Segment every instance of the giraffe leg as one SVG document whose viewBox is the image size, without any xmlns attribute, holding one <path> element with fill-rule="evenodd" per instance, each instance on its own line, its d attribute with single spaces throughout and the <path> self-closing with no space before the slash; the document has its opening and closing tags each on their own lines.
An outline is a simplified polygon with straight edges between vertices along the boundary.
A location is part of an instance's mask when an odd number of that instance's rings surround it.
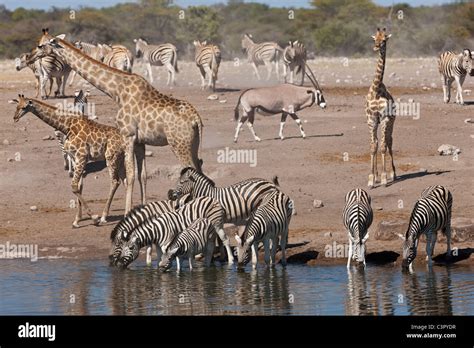
<svg viewBox="0 0 474 348">
<path fill-rule="evenodd" d="M 116 154 L 111 158 L 107 158 L 107 165 L 109 173 L 110 181 L 110 186 L 109 195 L 101 217 L 99 224 L 105 224 L 107 217 L 109 214 L 111 204 L 116 191 L 120 184 L 119 171 L 119 164 L 120 160 Z"/>
<path fill-rule="evenodd" d="M 283 112 L 281 118 L 279 134 L 280 139 L 283 140 L 284 140 L 283 130 L 286 122 L 286 119 L 289 113 Z"/>
<path fill-rule="evenodd" d="M 388 175 L 388 180 L 392 181 L 392 182 L 396 180 L 396 171 L 394 163 L 392 146 L 393 144 L 393 130 L 395 119 L 396 118 L 392 118 L 389 122 L 390 122 L 389 126 L 390 128 L 386 136 L 386 140 L 387 148 L 389 153 L 391 164 L 391 170 Z"/>
<path fill-rule="evenodd" d="M 380 148 L 382 163 L 381 184 L 385 186 L 387 185 L 387 180 L 386 163 L 386 159 L 387 145 L 386 140 L 389 130 L 390 127 L 388 123 L 388 118 L 387 118 L 382 122 L 381 127 L 381 144 Z"/>
<path fill-rule="evenodd" d="M 147 177 L 146 173 L 145 144 L 136 144 L 134 149 L 137 163 L 137 173 L 141 196 L 141 204 L 146 204 L 146 189 Z"/>
<path fill-rule="evenodd" d="M 369 122 L 368 122 L 371 140 L 370 150 L 371 160 L 371 174 L 369 174 L 368 185 L 369 188 L 373 188 L 376 182 L 377 178 L 377 158 L 376 160 L 378 144 L 377 133 L 378 123 L 376 120 L 375 122 L 371 120 L 372 114 L 369 117 Z"/>
<path fill-rule="evenodd" d="M 125 155 L 126 181 L 127 179 L 126 207 L 125 210 L 126 213 L 130 211 L 132 207 L 133 188 L 135 179 L 135 166 L 134 149 L 136 136 L 127 136 L 124 140 L 126 146 Z"/>
<path fill-rule="evenodd" d="M 292 118 L 296 123 L 299 127 L 301 135 L 303 139 L 306 137 L 303 127 L 299 118 L 296 114 L 297 113 L 291 113 L 290 115 Z"/>
<path fill-rule="evenodd" d="M 76 165 L 74 170 L 74 174 L 71 185 L 73 193 L 76 195 L 80 203 L 86 211 L 90 218 L 97 224 L 98 217 L 97 215 L 93 215 L 86 202 L 82 196 L 82 185 L 80 185 L 81 178 L 82 178 L 86 162 L 86 156 L 76 156 Z M 73 227 L 76 227 L 73 223 Z"/>
<path fill-rule="evenodd" d="M 79 223 L 82 219 L 82 204 L 79 199 L 76 198 L 77 210 L 75 219 L 73 223 L 73 227 L 76 228 L 80 227 L 79 224 Z M 83 178 L 82 176 L 79 182 L 79 190 L 80 194 L 82 194 L 83 184 Z"/>
</svg>

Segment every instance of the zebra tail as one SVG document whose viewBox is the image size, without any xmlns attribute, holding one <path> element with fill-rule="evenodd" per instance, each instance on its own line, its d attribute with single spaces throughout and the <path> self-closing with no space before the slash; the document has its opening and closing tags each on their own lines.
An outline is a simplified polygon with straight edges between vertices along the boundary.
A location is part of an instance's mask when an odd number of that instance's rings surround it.
<svg viewBox="0 0 474 348">
<path fill-rule="evenodd" d="M 272 179 L 273 184 L 277 186 L 280 186 L 278 178 L 279 177 L 275 175 Z"/>
</svg>

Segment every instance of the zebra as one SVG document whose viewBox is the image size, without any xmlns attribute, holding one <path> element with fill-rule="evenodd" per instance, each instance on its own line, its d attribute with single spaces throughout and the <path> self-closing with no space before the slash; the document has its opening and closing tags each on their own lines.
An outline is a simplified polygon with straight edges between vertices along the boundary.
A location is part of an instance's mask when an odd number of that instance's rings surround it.
<svg viewBox="0 0 474 348">
<path fill-rule="evenodd" d="M 123 219 L 112 230 L 110 238 L 113 245 L 111 254 L 109 256 L 109 260 L 112 265 L 116 263 L 121 253 L 123 239 L 121 238 L 122 234 L 126 233 L 135 229 L 153 216 L 162 215 L 169 212 L 176 211 L 185 204 L 190 202 L 192 199 L 192 195 L 186 195 L 177 200 L 166 200 L 150 202 L 144 205 L 138 205 L 125 215 Z M 147 247 L 146 260 L 146 264 L 151 266 L 152 260 L 152 247 L 151 245 Z"/>
<path fill-rule="evenodd" d="M 286 266 L 286 246 L 288 239 L 288 228 L 293 212 L 294 202 L 286 195 L 280 191 L 274 191 L 266 196 L 250 217 L 241 238 L 237 233 L 235 236 L 237 242 L 238 266 L 243 267 L 248 261 L 249 251 L 252 250 L 252 265 L 255 270 L 257 263 L 257 257 L 258 245 L 261 241 L 264 245 L 265 257 L 265 263 L 268 265 L 274 265 L 278 245 L 280 245 L 282 253 L 281 263 Z"/>
<path fill-rule="evenodd" d="M 186 194 L 191 194 L 195 197 L 200 197 L 204 196 L 211 197 L 217 200 L 225 210 L 225 223 L 230 223 L 236 225 L 240 225 L 244 224 L 252 212 L 256 209 L 267 194 L 279 189 L 274 179 L 273 183 L 267 180 L 259 178 L 253 178 L 244 180 L 226 187 L 216 187 L 215 183 L 210 178 L 191 167 L 182 169 L 178 183 L 175 189 L 168 190 L 168 198 L 174 200 L 179 198 Z"/>
<path fill-rule="evenodd" d="M 181 233 L 177 235 L 167 248 L 165 251 L 159 264 L 159 269 L 166 272 L 171 266 L 172 260 L 176 257 L 177 265 L 177 270 L 180 271 L 181 258 L 187 257 L 189 261 L 189 266 L 192 271 L 194 257 L 199 254 L 205 253 L 205 266 L 209 268 L 212 259 L 215 243 L 215 239 L 216 233 L 210 220 L 206 218 L 199 218 Z"/>
<path fill-rule="evenodd" d="M 283 59 L 284 77 L 286 83 L 287 79 L 288 70 L 290 73 L 289 83 L 293 83 L 293 77 L 295 68 L 297 68 L 296 73 L 297 74 L 301 72 L 301 87 L 304 83 L 304 80 L 306 67 L 307 53 L 306 47 L 301 43 L 297 41 L 289 41 L 289 44 L 285 48 L 283 52 Z"/>
<path fill-rule="evenodd" d="M 244 34 L 241 42 L 243 51 L 247 54 L 248 61 L 253 67 L 258 80 L 261 80 L 260 75 L 257 67 L 260 65 L 265 65 L 267 69 L 267 80 L 269 80 L 271 75 L 272 69 L 272 62 L 275 66 L 276 74 L 279 80 L 279 67 L 278 63 L 280 59 L 283 49 L 275 42 L 271 42 L 255 43 L 251 34 Z"/>
<path fill-rule="evenodd" d="M 103 63 L 111 67 L 130 73 L 132 72 L 133 62 L 133 54 L 125 46 L 121 45 L 111 45 L 109 51 L 103 59 Z M 105 47 L 106 45 L 101 46 Z"/>
<path fill-rule="evenodd" d="M 97 44 L 97 45 L 87 42 L 80 41 L 76 41 L 74 44 L 76 48 L 80 49 L 83 52 L 92 58 L 99 61 L 103 62 L 105 55 L 104 50 L 101 44 Z M 69 82 L 69 86 L 72 86 L 73 83 L 76 75 L 76 71 L 74 69 L 71 74 L 71 77 Z"/>
<path fill-rule="evenodd" d="M 447 103 L 450 101 L 451 93 L 451 85 L 453 81 L 456 81 L 456 103 L 463 105 L 464 104 L 462 92 L 462 86 L 467 74 L 472 74 L 473 70 L 473 57 L 471 51 L 466 48 L 459 55 L 451 51 L 444 52 L 439 56 L 438 63 L 438 69 L 441 76 L 443 87 L 444 102 Z"/>
<path fill-rule="evenodd" d="M 67 81 L 69 75 L 71 71 L 71 67 L 60 59 L 53 55 L 48 55 L 44 57 L 40 58 L 34 58 L 37 48 L 35 48 L 31 53 L 26 62 L 27 65 L 32 64 L 37 61 L 39 61 L 40 81 L 40 90 L 42 99 L 48 99 L 45 90 L 46 84 L 51 78 L 55 78 L 58 84 L 58 88 L 56 92 L 55 91 L 55 96 L 65 96 L 65 88 Z"/>
<path fill-rule="evenodd" d="M 136 46 L 136 58 L 142 58 L 146 66 L 146 74 L 148 76 L 150 83 L 153 83 L 152 69 L 151 65 L 161 66 L 165 66 L 168 71 L 168 76 L 167 85 L 171 84 L 175 85 L 175 74 L 179 72 L 177 61 L 177 50 L 175 46 L 169 43 L 158 45 L 149 45 L 147 41 L 142 38 L 134 39 Z"/>
<path fill-rule="evenodd" d="M 233 264 L 233 257 L 230 248 L 228 239 L 224 232 L 223 227 L 225 212 L 221 205 L 215 199 L 208 197 L 197 197 L 176 211 L 169 212 L 159 216 L 155 215 L 148 219 L 131 230 L 128 229 L 122 232 L 119 237 L 114 237 L 122 241 L 121 253 L 117 259 L 116 265 L 125 268 L 138 257 L 141 247 L 156 244 L 158 256 L 158 260 L 161 260 L 162 252 L 166 250 L 169 245 L 177 235 L 188 227 L 198 218 L 206 218 L 210 220 L 217 234 L 226 248 L 229 260 L 229 264 Z"/>
<path fill-rule="evenodd" d="M 347 264 L 347 268 L 349 268 L 352 259 L 354 259 L 365 267 L 366 266 L 365 257 L 365 244 L 369 237 L 368 230 L 372 223 L 373 219 L 373 212 L 371 206 L 371 198 L 365 190 L 357 188 L 348 192 L 345 197 L 345 205 L 343 211 L 343 222 L 345 227 L 348 232 L 349 244 L 349 252 Z"/>
<path fill-rule="evenodd" d="M 420 198 L 415 204 L 411 214 L 408 228 L 404 239 L 402 268 L 412 270 L 412 264 L 416 256 L 419 239 L 422 234 L 426 234 L 426 249 L 428 264 L 432 266 L 432 257 L 434 250 L 437 237 L 437 233 L 440 228 L 447 240 L 447 250 L 446 255 L 449 259 L 451 248 L 451 214 L 453 199 L 450 191 L 444 187 L 439 185 L 434 185 L 427 188 L 423 191 Z"/>
<path fill-rule="evenodd" d="M 215 86 L 217 79 L 218 71 L 221 60 L 221 52 L 218 46 L 211 44 L 207 44 L 207 42 L 194 41 L 194 46 L 196 47 L 195 56 L 195 62 L 200 71 L 202 83 L 201 86 L 203 90 L 205 87 L 205 83 L 206 73 L 208 76 L 208 82 L 207 87 L 215 91 Z"/>
<path fill-rule="evenodd" d="M 35 77 L 36 81 L 35 85 L 36 93 L 35 97 L 39 97 L 40 89 L 41 72 L 40 59 L 32 63 L 27 64 L 31 54 L 29 53 L 22 53 L 19 57 L 15 59 L 15 67 L 17 71 L 20 71 L 26 67 L 30 68 L 33 73 Z M 47 95 L 48 97 L 51 93 L 53 85 L 53 79 L 51 78 L 49 79 L 50 85 L 49 92 Z M 61 83 L 61 78 L 56 78 L 57 82 L 58 90 Z"/>
</svg>

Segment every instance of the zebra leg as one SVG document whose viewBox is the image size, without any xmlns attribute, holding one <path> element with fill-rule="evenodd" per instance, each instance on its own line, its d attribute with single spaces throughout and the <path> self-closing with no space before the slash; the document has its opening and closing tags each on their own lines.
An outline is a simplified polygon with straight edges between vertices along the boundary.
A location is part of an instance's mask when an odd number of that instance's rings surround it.
<svg viewBox="0 0 474 348">
<path fill-rule="evenodd" d="M 284 62 L 283 67 L 283 72 L 284 82 L 287 83 L 287 66 Z"/>
<path fill-rule="evenodd" d="M 254 69 L 255 75 L 256 73 L 257 80 L 261 80 L 260 74 L 259 74 L 257 66 L 257 65 L 253 62 L 251 63 Z"/>
<path fill-rule="evenodd" d="M 278 60 L 275 60 L 274 65 L 275 65 L 275 69 L 277 77 L 278 82 L 280 79 L 279 67 L 279 63 Z"/>
<path fill-rule="evenodd" d="M 270 264 L 274 266 L 276 263 L 276 255 L 279 243 L 278 242 L 278 237 L 276 234 L 271 240 L 271 249 L 270 260 Z"/>
<path fill-rule="evenodd" d="M 221 226 L 215 228 L 219 237 L 222 242 L 222 243 L 226 250 L 228 260 L 228 264 L 233 264 L 234 259 L 233 256 L 230 246 L 230 244 L 229 239 L 225 233 L 223 228 Z"/>
<path fill-rule="evenodd" d="M 199 66 L 200 73 L 201 79 L 201 89 L 204 89 L 205 87 L 205 81 L 206 73 L 203 67 L 201 66 Z"/>
<path fill-rule="evenodd" d="M 243 115 L 240 119 L 236 127 L 236 130 L 234 136 L 234 143 L 237 143 L 238 137 L 241 130 L 242 126 L 248 119 L 248 117 L 244 109 L 243 114 Z"/>
<path fill-rule="evenodd" d="M 250 113 L 249 111 L 249 119 L 247 123 L 247 125 L 251 133 L 256 141 L 259 142 L 262 140 L 257 136 L 255 131 L 253 127 L 254 117 L 254 111 L 253 109 Z"/>
<path fill-rule="evenodd" d="M 51 96 L 52 91 L 54 82 L 53 80 L 57 81 L 56 82 L 56 84 L 58 87 L 61 83 L 61 78 L 59 77 L 54 78 L 56 79 L 50 78 L 49 79 L 49 91 L 47 95 L 47 97 Z M 58 88 L 59 90 L 59 87 Z"/>
<path fill-rule="evenodd" d="M 255 269 L 257 268 L 258 258 L 258 249 L 257 244 L 258 243 L 254 242 L 251 247 L 252 253 L 252 268 Z"/>
<path fill-rule="evenodd" d="M 208 89 L 212 89 L 213 87 L 213 75 L 212 71 L 210 67 L 209 66 L 207 70 L 208 78 L 208 82 L 207 87 Z"/>
<path fill-rule="evenodd" d="M 463 97 L 462 92 L 462 86 L 464 82 L 465 76 L 465 75 L 461 76 L 456 76 L 455 79 L 457 84 L 456 101 L 458 103 L 461 105 L 464 105 Z"/>
<path fill-rule="evenodd" d="M 266 62 L 264 63 L 267 70 L 267 75 L 266 79 L 267 81 L 270 80 L 271 76 L 272 68 L 272 63 L 270 62 Z"/>
<path fill-rule="evenodd" d="M 443 75 L 441 77 L 442 82 L 443 94 L 443 99 L 444 103 L 449 103 L 450 98 L 449 93 L 449 87 L 448 78 Z"/>
<path fill-rule="evenodd" d="M 291 69 L 290 72 L 290 84 L 293 84 L 294 80 L 294 69 Z"/>
<path fill-rule="evenodd" d="M 447 102 L 449 102 L 451 95 L 451 88 L 453 80 L 452 78 L 448 78 L 447 85 Z"/>
<path fill-rule="evenodd" d="M 279 134 L 280 139 L 283 140 L 284 140 L 283 130 L 286 122 L 286 117 L 287 119 L 288 114 L 287 112 L 283 112 L 281 118 Z"/>
<path fill-rule="evenodd" d="M 45 76 L 41 76 L 40 80 L 41 90 L 41 98 L 44 99 L 42 100 L 47 99 L 46 90 L 46 84 L 48 80 L 49 79 Z"/>
<path fill-rule="evenodd" d="M 151 245 L 147 247 L 146 252 L 146 264 L 147 266 L 151 266 L 152 264 L 152 245 Z M 159 259 L 158 262 L 159 264 Z"/>
<path fill-rule="evenodd" d="M 138 143 L 140 144 L 135 144 L 134 150 L 137 163 L 137 176 L 139 184 L 141 196 L 141 204 L 146 204 L 146 186 L 147 182 L 146 167 L 145 148 L 145 144 Z"/>
<path fill-rule="evenodd" d="M 151 84 L 153 83 L 152 68 L 150 63 L 148 61 L 146 64 L 146 68 L 148 73 L 150 85 Z"/>
<path fill-rule="evenodd" d="M 268 267 L 270 264 L 270 238 L 266 237 L 263 239 L 264 253 L 264 257 L 265 263 Z"/>
<path fill-rule="evenodd" d="M 181 267 L 181 262 L 180 257 L 177 256 L 176 258 L 177 272 L 179 272 L 181 268 L 180 265 Z"/>
<path fill-rule="evenodd" d="M 287 222 L 284 229 L 282 234 L 280 236 L 279 245 L 280 243 L 281 253 L 281 264 L 284 266 L 286 266 L 287 262 L 286 261 L 286 248 L 288 237 L 288 222 Z M 275 249 L 275 253 L 276 251 L 278 249 Z"/>
<path fill-rule="evenodd" d="M 301 121 L 297 115 L 296 113 L 290 113 L 290 117 L 291 116 L 294 121 L 295 119 L 295 121 L 299 128 L 301 135 L 303 139 L 306 137 Z"/>
<path fill-rule="evenodd" d="M 353 253 L 353 248 L 352 239 L 350 235 L 349 238 L 349 247 L 348 254 L 347 269 L 351 268 L 350 267 L 350 265 Z"/>
<path fill-rule="evenodd" d="M 304 81 L 306 70 L 306 69 L 304 62 L 301 68 L 301 72 L 302 76 L 301 77 L 301 81 L 300 85 L 303 86 L 304 82 Z"/>
<path fill-rule="evenodd" d="M 214 250 L 215 246 L 215 237 L 210 237 L 206 245 L 206 247 L 205 258 L 204 263 L 206 267 L 210 267 L 212 260 Z"/>
</svg>

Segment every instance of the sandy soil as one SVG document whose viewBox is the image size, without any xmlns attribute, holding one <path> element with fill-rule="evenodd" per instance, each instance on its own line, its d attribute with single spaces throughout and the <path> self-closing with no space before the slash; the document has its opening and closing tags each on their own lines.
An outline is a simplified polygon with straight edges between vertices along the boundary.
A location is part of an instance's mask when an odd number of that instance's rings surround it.
<svg viewBox="0 0 474 348">
<path fill-rule="evenodd" d="M 255 128 L 262 140 L 261 144 L 254 142 L 245 126 L 237 145 L 232 142 L 234 132 L 233 109 L 242 89 L 276 82 L 275 77 L 269 82 L 258 82 L 252 75 L 251 68 L 245 63 L 237 67 L 233 62 L 224 62 L 221 67 L 217 93 L 220 100 L 208 100 L 209 91 L 200 91 L 198 70 L 191 62 L 180 62 L 180 72 L 177 76 L 177 88 L 165 88 L 165 71 L 157 68 L 154 75 L 161 77 L 154 85 L 162 91 L 190 101 L 199 111 L 205 126 L 201 156 L 204 160 L 204 171 L 221 186 L 250 177 L 266 177 L 279 176 L 282 188 L 296 203 L 297 215 L 293 217 L 290 228 L 290 261 L 314 264 L 341 263 L 346 259 L 327 255 L 328 247 L 348 242 L 341 219 L 345 193 L 356 187 L 366 188 L 369 168 L 369 136 L 364 113 L 364 102 L 375 67 L 375 59 L 357 59 L 333 58 L 314 60 L 311 64 L 323 87 L 328 107 L 325 111 L 316 107 L 299 112 L 308 138 L 300 139 L 298 129 L 292 120 L 288 120 L 285 130 L 286 140 L 277 139 L 280 117 L 257 117 Z M 414 202 L 425 187 L 435 184 L 447 185 L 454 197 L 453 218 L 472 218 L 474 205 L 472 180 L 474 151 L 474 125 L 463 122 L 474 115 L 474 93 L 463 94 L 469 105 L 444 104 L 435 58 L 414 59 L 388 59 L 385 81 L 395 99 L 405 102 L 411 99 L 420 106 L 420 117 L 401 116 L 396 119 L 394 134 L 394 156 L 399 178 L 393 185 L 371 189 L 375 217 L 367 247 L 369 261 L 380 263 L 400 263 L 401 239 L 385 241 L 375 239 L 374 233 L 381 221 L 408 221 Z M 82 221 L 79 230 L 71 227 L 75 212 L 70 207 L 70 200 L 74 198 L 70 188 L 70 179 L 62 166 L 62 157 L 56 141 L 41 139 L 53 133 L 52 129 L 30 113 L 14 125 L 13 120 L 14 107 L 6 102 L 20 93 L 34 97 L 34 77 L 30 71 L 15 72 L 13 61 L 2 61 L 0 65 L 0 165 L 2 198 L 0 204 L 0 243 L 39 244 L 40 257 L 106 258 L 109 250 L 109 234 L 114 224 L 122 217 L 124 206 L 124 189 L 120 188 L 113 203 L 111 215 L 106 226 L 96 227 L 88 220 Z M 147 160 L 149 178 L 148 185 L 149 200 L 165 199 L 168 189 L 173 186 L 179 166 L 169 147 L 161 148 L 147 147 L 154 153 Z M 108 192 L 108 174 L 104 171 L 88 174 L 83 194 L 96 214 L 101 212 Z M 218 152 L 226 149 L 256 149 L 258 165 L 218 163 Z M 100 122 L 113 124 L 117 106 L 106 96 L 92 87 L 90 101 L 94 104 Z M 454 242 L 453 246 L 462 250 L 464 256 L 457 259 L 458 264 L 472 264 L 472 242 Z M 462 149 L 458 158 L 437 155 L 437 148 L 442 144 L 452 144 Z M 76 78 L 76 86 L 66 89 L 69 96 L 78 88 L 88 88 Z M 424 262 L 424 241 L 419 246 L 418 262 Z M 445 243 L 439 242 L 436 247 L 435 255 L 445 253 Z M 474 79 L 468 77 L 463 89 L 473 90 Z M 313 208 L 313 200 L 323 200 L 324 208 Z M 139 195 L 136 187 L 134 202 L 139 203 Z M 22 161 L 11 161 L 18 152 Z M 143 73 L 142 66 L 136 65 L 135 72 Z M 50 103 L 64 102 L 59 99 L 49 99 Z M 38 211 L 31 211 L 29 206 L 37 206 Z"/>
</svg>

